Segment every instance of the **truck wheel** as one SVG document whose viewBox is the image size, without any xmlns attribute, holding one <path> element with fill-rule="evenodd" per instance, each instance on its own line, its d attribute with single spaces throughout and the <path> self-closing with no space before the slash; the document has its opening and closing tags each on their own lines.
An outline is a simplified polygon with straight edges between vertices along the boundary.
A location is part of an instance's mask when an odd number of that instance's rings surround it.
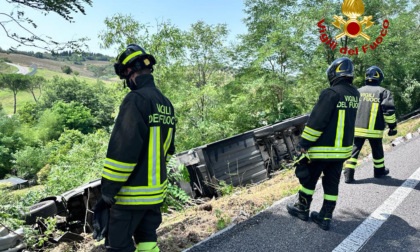
<svg viewBox="0 0 420 252">
<path fill-rule="evenodd" d="M 48 217 L 54 217 L 57 213 L 57 208 L 54 200 L 47 200 L 47 201 L 43 201 L 33 205 L 29 208 L 29 214 L 27 215 L 25 220 L 27 224 L 32 225 L 30 224 L 35 224 L 36 222 L 37 217 L 47 218 Z"/>
</svg>

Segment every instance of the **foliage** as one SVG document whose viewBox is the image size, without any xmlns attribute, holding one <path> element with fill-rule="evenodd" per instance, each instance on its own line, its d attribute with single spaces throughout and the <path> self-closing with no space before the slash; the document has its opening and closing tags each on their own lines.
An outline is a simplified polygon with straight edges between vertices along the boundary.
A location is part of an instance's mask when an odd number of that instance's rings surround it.
<svg viewBox="0 0 420 252">
<path fill-rule="evenodd" d="M 16 116 L 9 117 L 2 111 L 0 111 L 0 178 L 2 178 L 8 173 L 10 173 L 13 164 L 11 159 L 13 159 L 12 154 L 24 146 L 24 141 L 23 136 L 20 131 L 20 123 Z"/>
<path fill-rule="evenodd" d="M 18 74 L 0 74 L 0 88 L 5 88 L 9 89 L 13 92 L 14 98 L 14 114 L 16 114 L 17 93 L 20 91 L 27 90 L 29 84 L 29 80 L 28 76 L 26 76 Z"/>
<path fill-rule="evenodd" d="M 114 107 L 117 101 L 117 98 L 115 94 L 118 94 L 117 88 L 107 86 L 102 82 L 98 81 L 95 85 L 90 85 L 76 78 L 69 79 L 67 80 L 59 78 L 54 78 L 53 80 L 45 84 L 42 98 L 40 101 L 40 108 L 43 109 L 52 108 L 56 102 L 61 101 L 65 103 L 78 102 L 90 110 L 95 119 L 94 126 L 98 128 L 110 126 L 113 122 L 112 114 L 115 108 Z"/>
<path fill-rule="evenodd" d="M 221 192 L 222 196 L 230 195 L 234 190 L 234 189 L 232 184 L 228 184 L 224 181 L 220 181 L 218 186 L 217 189 Z"/>
<path fill-rule="evenodd" d="M 27 146 L 11 155 L 14 159 L 13 163 L 14 163 L 13 167 L 16 172 L 15 172 L 20 178 L 29 179 L 34 179 L 39 171 L 43 167 L 47 164 L 49 158 L 49 154 L 47 150 L 41 147 L 36 147 Z"/>
<path fill-rule="evenodd" d="M 58 50 L 58 51 L 69 48 L 79 52 L 85 45 L 86 38 L 60 43 L 47 36 L 37 35 L 31 30 L 37 27 L 36 23 L 30 18 L 25 15 L 25 11 L 19 7 L 24 6 L 43 12 L 47 14 L 51 12 L 59 15 L 67 21 L 72 22 L 73 18 L 72 15 L 79 12 L 85 15 L 85 9 L 83 5 L 84 4 L 92 5 L 92 0 L 86 0 L 54 1 L 36 0 L 10 0 L 6 1 L 13 4 L 11 11 L 0 12 L 0 15 L 5 16 L 4 20 L 0 22 L 0 26 L 5 34 L 10 39 L 20 44 L 17 46 L 24 45 L 34 47 L 50 51 Z M 7 26 L 10 23 L 17 24 L 20 30 L 9 33 Z"/>
<path fill-rule="evenodd" d="M 181 165 L 177 168 L 174 159 L 171 159 L 168 164 L 167 167 L 168 181 L 167 194 L 166 198 L 162 207 L 162 211 L 168 212 L 169 207 L 174 207 L 177 211 L 184 209 L 184 206 L 188 204 L 192 200 L 179 186 L 179 182 L 182 181 L 189 182 L 189 175 L 188 171 L 185 166 L 186 165 Z"/>
<path fill-rule="evenodd" d="M 71 74 L 73 71 L 70 66 L 64 65 L 65 66 L 61 66 L 61 68 L 62 72 L 67 74 Z"/>
<path fill-rule="evenodd" d="M 109 139 L 109 134 L 102 130 L 99 130 L 94 133 L 82 136 L 80 143 L 75 143 L 67 153 L 66 155 L 59 155 L 54 165 L 51 166 L 51 170 L 48 177 L 47 188 L 47 193 L 51 195 L 57 195 L 76 187 L 84 183 L 100 178 Z"/>
<path fill-rule="evenodd" d="M 231 222 L 231 221 L 230 217 L 222 212 L 221 210 L 217 209 L 214 211 L 216 212 L 217 224 L 216 223 L 218 231 L 219 230 L 221 230 L 227 227 Z"/>
</svg>

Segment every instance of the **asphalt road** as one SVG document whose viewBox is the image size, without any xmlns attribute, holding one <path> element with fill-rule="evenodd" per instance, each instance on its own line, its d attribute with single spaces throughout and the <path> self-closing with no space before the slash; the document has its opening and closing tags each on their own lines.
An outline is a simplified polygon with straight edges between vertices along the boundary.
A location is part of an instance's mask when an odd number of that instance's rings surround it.
<svg viewBox="0 0 420 252">
<path fill-rule="evenodd" d="M 6 61 L 6 64 L 13 66 L 17 68 L 18 68 L 18 72 L 15 73 L 25 75 L 29 73 L 29 68 L 27 67 L 21 66 L 16 64 L 8 63 Z"/>
<path fill-rule="evenodd" d="M 296 196 L 291 197 L 281 200 L 265 211 L 248 220 L 230 228 L 198 244 L 186 251 L 192 252 L 205 251 L 238 251 L 242 252 L 253 251 L 346 251 L 385 252 L 420 251 L 420 136 L 397 146 L 385 153 L 385 164 L 390 170 L 389 176 L 379 179 L 373 178 L 373 164 L 371 160 L 365 162 L 356 168 L 356 184 L 345 184 L 342 176 L 339 196 L 330 231 L 324 231 L 311 221 L 305 222 L 289 215 L 285 208 L 287 203 L 295 200 Z M 323 193 L 322 186 L 318 183 L 311 209 L 318 211 L 322 204 Z"/>
</svg>

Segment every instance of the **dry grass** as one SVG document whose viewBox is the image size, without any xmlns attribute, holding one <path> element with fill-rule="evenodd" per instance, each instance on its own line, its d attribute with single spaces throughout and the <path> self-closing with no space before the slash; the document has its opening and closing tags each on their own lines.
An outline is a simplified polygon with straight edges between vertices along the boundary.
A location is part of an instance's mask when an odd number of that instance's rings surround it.
<svg viewBox="0 0 420 252">
<path fill-rule="evenodd" d="M 6 58 L 10 59 L 13 63 L 28 67 L 33 64 L 37 65 L 38 69 L 45 69 L 56 72 L 60 73 L 62 72 L 61 67 L 65 65 L 70 66 L 73 71 L 79 72 L 81 76 L 92 77 L 95 75 L 87 69 L 87 65 L 91 64 L 92 65 L 104 65 L 109 64 L 109 62 L 103 61 L 89 61 L 83 62 L 83 65 L 77 65 L 70 62 L 55 61 L 48 59 L 42 59 L 24 55 L 18 54 L 12 54 L 0 53 L 0 58 Z"/>
<path fill-rule="evenodd" d="M 214 199 L 202 205 L 196 206 L 181 213 L 176 213 L 169 216 L 165 216 L 162 224 L 158 230 L 159 244 L 162 251 L 181 251 L 195 244 L 231 224 L 235 224 L 243 221 L 253 216 L 282 198 L 296 193 L 299 187 L 298 181 L 294 175 L 294 171 L 290 170 L 286 170 L 280 172 L 269 180 L 259 184 L 242 188 L 236 188 L 234 193 L 216 200 Z"/>
</svg>

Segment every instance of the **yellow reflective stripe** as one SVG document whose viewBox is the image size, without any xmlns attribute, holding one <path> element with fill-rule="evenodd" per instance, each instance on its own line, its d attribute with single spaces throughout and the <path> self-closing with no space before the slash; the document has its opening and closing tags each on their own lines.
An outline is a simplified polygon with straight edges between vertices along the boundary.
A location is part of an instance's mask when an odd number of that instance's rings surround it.
<svg viewBox="0 0 420 252">
<path fill-rule="evenodd" d="M 390 123 L 394 123 L 396 122 L 396 118 L 394 113 L 393 115 L 389 116 L 384 115 L 384 118 L 385 122 Z"/>
<path fill-rule="evenodd" d="M 102 171 L 102 177 L 103 177 L 109 180 L 114 181 L 123 182 L 127 181 L 130 175 L 131 174 L 124 173 L 120 173 L 112 171 L 108 169 L 104 168 Z"/>
<path fill-rule="evenodd" d="M 344 168 L 353 168 L 353 170 L 356 166 L 356 164 L 351 164 L 346 162 L 344 166 Z"/>
<path fill-rule="evenodd" d="M 172 140 L 172 136 L 173 128 L 169 128 L 168 134 L 166 139 L 164 143 L 164 149 L 165 157 L 170 146 Z"/>
<path fill-rule="evenodd" d="M 138 51 L 136 52 L 135 52 L 126 57 L 122 63 L 124 65 L 131 59 L 136 56 L 139 55 L 143 54 L 143 53 L 142 51 Z"/>
<path fill-rule="evenodd" d="M 166 190 L 165 193 L 159 195 L 139 196 L 133 196 L 129 197 L 125 196 L 118 196 L 118 194 L 115 198 L 116 200 L 116 204 L 123 205 L 150 205 L 162 203 L 166 196 Z"/>
<path fill-rule="evenodd" d="M 301 191 L 308 195 L 313 195 L 314 194 L 314 190 L 311 190 L 306 188 L 301 185 L 300 191 Z"/>
<path fill-rule="evenodd" d="M 344 130 L 345 114 L 345 110 L 339 110 L 339 115 L 337 124 L 336 135 L 335 145 L 336 147 L 340 147 L 342 146 L 342 142 L 344 134 Z"/>
<path fill-rule="evenodd" d="M 328 159 L 333 158 L 342 159 L 346 159 L 350 157 L 351 156 L 351 152 L 347 153 L 319 153 L 317 154 L 309 153 L 310 158 L 313 159 Z"/>
<path fill-rule="evenodd" d="M 126 163 L 118 161 L 108 158 L 106 158 L 105 161 L 104 166 L 111 169 L 121 171 L 128 172 L 132 172 L 134 169 L 136 165 L 136 163 Z"/>
<path fill-rule="evenodd" d="M 384 162 L 384 158 L 380 159 L 373 159 L 373 162 L 378 162 L 376 163 L 383 162 Z"/>
<path fill-rule="evenodd" d="M 157 246 L 157 242 L 139 242 L 137 246 L 137 251 L 142 252 L 159 252 L 159 250 Z"/>
<path fill-rule="evenodd" d="M 357 128 L 356 126 L 355 131 L 355 136 L 365 137 L 376 138 L 382 138 L 383 136 L 383 131 L 381 130 L 372 130 L 361 128 Z"/>
<path fill-rule="evenodd" d="M 335 147 L 321 146 L 318 146 L 314 147 L 310 147 L 308 151 L 308 153 L 315 152 L 339 152 L 337 153 L 344 152 L 348 152 L 352 150 L 352 146 L 344 147 Z"/>
<path fill-rule="evenodd" d="M 143 194 L 158 194 L 164 192 L 167 188 L 167 179 L 162 185 L 154 186 L 155 187 L 141 186 L 123 186 L 120 190 L 118 194 L 119 195 L 124 195 Z"/>
<path fill-rule="evenodd" d="M 337 201 L 338 197 L 338 195 L 332 195 L 324 194 L 324 199 L 326 200 L 333 201 Z"/>
<path fill-rule="evenodd" d="M 377 114 L 378 109 L 379 105 L 378 103 L 373 103 L 372 105 L 370 117 L 369 124 L 369 130 L 374 130 Z"/>
<path fill-rule="evenodd" d="M 315 136 L 319 136 L 323 133 L 322 132 L 315 130 L 307 126 L 305 126 L 304 131 L 306 131 L 311 134 Z"/>
<path fill-rule="evenodd" d="M 314 142 L 319 138 L 308 135 L 306 132 L 303 132 L 301 136 L 303 138 L 309 141 Z"/>
<path fill-rule="evenodd" d="M 357 164 L 357 159 L 355 158 L 351 158 L 347 160 L 350 162 L 356 162 Z"/>
<path fill-rule="evenodd" d="M 127 195 L 150 195 L 148 194 L 154 195 L 164 193 L 167 189 L 167 185 L 166 185 L 162 187 L 164 188 L 160 188 L 160 190 L 148 188 L 149 189 L 143 189 L 129 190 L 127 189 L 123 190 L 123 189 L 117 194 L 122 196 Z"/>
<path fill-rule="evenodd" d="M 160 134 L 160 126 L 155 126 L 157 127 L 151 127 L 150 130 L 149 142 L 148 165 L 148 185 L 151 186 L 155 186 L 159 183 L 157 182 L 158 180 L 160 184 L 160 153 L 161 149 Z"/>
<path fill-rule="evenodd" d="M 380 168 L 384 167 L 384 163 L 379 164 L 375 164 L 374 162 L 374 168 Z"/>
</svg>

